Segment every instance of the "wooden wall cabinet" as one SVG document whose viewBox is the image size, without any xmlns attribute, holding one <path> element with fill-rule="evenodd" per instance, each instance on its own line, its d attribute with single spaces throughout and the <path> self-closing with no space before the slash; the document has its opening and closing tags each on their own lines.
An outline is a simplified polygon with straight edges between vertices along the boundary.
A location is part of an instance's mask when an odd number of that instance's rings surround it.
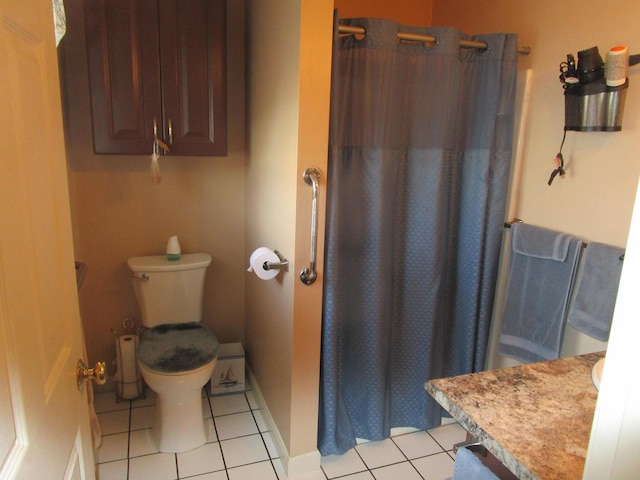
<svg viewBox="0 0 640 480">
<path fill-rule="evenodd" d="M 227 151 L 226 104 L 226 0 L 92 0 L 84 3 L 94 143 L 94 152 L 100 154 L 152 154 L 155 123 L 158 138 L 168 145 L 170 155 L 225 156 Z"/>
</svg>

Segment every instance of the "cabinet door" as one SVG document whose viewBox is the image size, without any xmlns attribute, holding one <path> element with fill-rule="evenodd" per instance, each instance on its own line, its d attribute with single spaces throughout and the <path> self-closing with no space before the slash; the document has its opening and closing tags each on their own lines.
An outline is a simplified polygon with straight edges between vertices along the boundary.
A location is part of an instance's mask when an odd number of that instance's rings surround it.
<svg viewBox="0 0 640 480">
<path fill-rule="evenodd" d="M 161 56 L 163 120 L 163 138 L 170 148 L 170 155 L 212 155 L 221 156 L 227 154 L 225 57 L 226 49 L 226 9 L 225 0 L 159 0 L 160 50 Z"/>
<path fill-rule="evenodd" d="M 99 153 L 132 154 L 151 154 L 153 141 L 153 124 L 155 118 L 160 126 L 162 115 L 161 106 L 158 22 L 158 11 L 157 0 L 91 0 L 84 3 L 94 139 L 94 152 Z"/>
</svg>

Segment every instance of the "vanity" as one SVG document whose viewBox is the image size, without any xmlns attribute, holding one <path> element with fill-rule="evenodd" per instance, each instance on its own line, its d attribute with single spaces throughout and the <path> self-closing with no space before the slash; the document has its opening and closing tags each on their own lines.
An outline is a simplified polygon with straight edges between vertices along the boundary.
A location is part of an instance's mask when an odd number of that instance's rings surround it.
<svg viewBox="0 0 640 480">
<path fill-rule="evenodd" d="M 583 471 L 598 392 L 592 381 L 592 371 L 595 364 L 604 357 L 605 351 L 508 368 L 428 381 L 425 385 L 427 392 L 501 463 L 520 479 L 581 479 Z"/>
</svg>

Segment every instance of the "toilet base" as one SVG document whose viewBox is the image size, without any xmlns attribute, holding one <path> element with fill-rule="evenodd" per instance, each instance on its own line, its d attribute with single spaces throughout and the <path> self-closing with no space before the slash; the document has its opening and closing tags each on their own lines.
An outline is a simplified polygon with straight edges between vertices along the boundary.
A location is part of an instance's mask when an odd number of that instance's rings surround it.
<svg viewBox="0 0 640 480">
<path fill-rule="evenodd" d="M 206 443 L 208 435 L 204 419 L 202 390 L 205 384 L 209 381 L 218 359 L 214 357 L 212 361 L 194 370 L 172 374 L 168 374 L 151 370 L 139 361 L 140 371 L 149 388 L 157 394 L 153 432 L 153 436 L 159 451 L 165 453 L 179 453 L 194 449 Z"/>
<path fill-rule="evenodd" d="M 156 405 L 155 420 L 153 431 L 153 436 L 159 451 L 166 453 L 179 453 L 194 449 L 205 444 L 208 436 L 207 424 L 204 420 L 201 389 L 174 402 L 170 399 L 164 399 L 159 395 Z"/>
</svg>

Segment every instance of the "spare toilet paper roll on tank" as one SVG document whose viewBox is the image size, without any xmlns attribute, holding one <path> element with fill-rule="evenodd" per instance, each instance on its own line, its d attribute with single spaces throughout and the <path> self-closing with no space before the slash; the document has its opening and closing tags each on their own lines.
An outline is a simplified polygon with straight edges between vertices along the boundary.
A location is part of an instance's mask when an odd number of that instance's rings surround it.
<svg viewBox="0 0 640 480">
<path fill-rule="evenodd" d="M 280 259 L 273 250 L 266 247 L 259 247 L 250 255 L 250 265 L 247 271 L 255 273 L 257 277 L 263 280 L 267 280 L 275 278 L 280 271 L 276 269 L 269 270 L 265 270 L 263 266 L 265 262 L 280 262 Z"/>
</svg>

